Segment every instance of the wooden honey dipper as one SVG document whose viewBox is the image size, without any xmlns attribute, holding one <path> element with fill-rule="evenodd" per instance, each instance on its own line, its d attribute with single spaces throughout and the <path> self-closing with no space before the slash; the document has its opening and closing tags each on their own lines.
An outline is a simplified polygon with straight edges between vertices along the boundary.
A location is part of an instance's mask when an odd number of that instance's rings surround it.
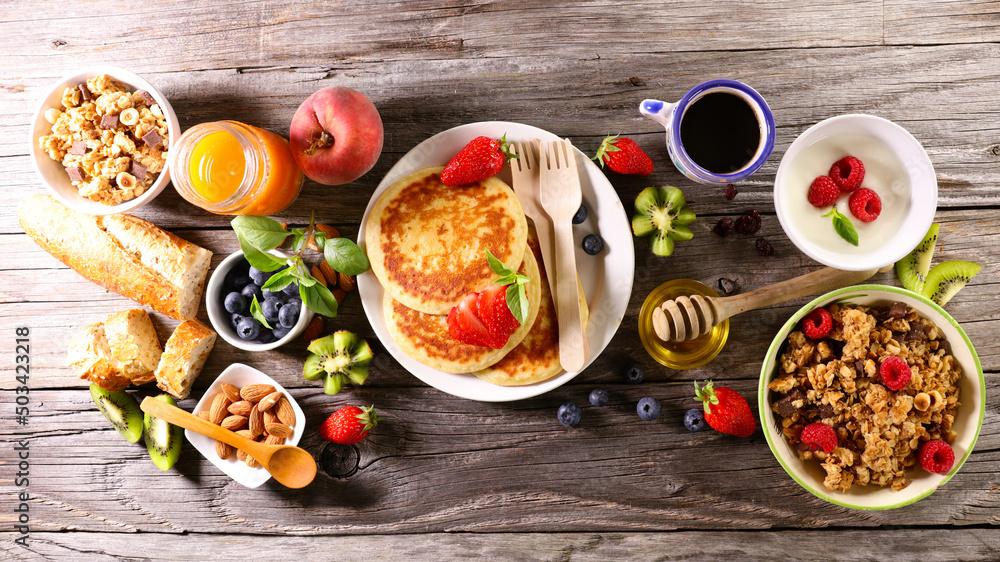
<svg viewBox="0 0 1000 562">
<path fill-rule="evenodd" d="M 892 268 L 891 264 L 882 268 L 863 271 L 846 271 L 828 267 L 788 280 L 771 285 L 743 294 L 728 297 L 682 296 L 665 301 L 652 311 L 652 322 L 656 336 L 663 342 L 680 342 L 695 338 L 710 331 L 714 326 L 737 314 L 801 297 L 824 292 L 863 282 L 879 272 L 885 272 Z"/>
</svg>

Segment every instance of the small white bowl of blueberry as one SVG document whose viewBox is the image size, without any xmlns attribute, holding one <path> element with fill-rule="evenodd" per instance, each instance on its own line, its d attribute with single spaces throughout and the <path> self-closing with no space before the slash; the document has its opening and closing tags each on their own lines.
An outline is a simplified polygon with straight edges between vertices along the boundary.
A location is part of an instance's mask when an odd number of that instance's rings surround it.
<svg viewBox="0 0 1000 562">
<path fill-rule="evenodd" d="M 276 293 L 260 289 L 275 272 L 264 272 L 250 266 L 242 251 L 237 251 L 222 261 L 209 278 L 206 300 L 209 318 L 215 329 L 222 338 L 239 349 L 250 351 L 263 351 L 277 348 L 297 338 L 305 329 L 314 316 L 313 312 L 304 306 L 299 296 L 297 282 Z M 255 296 L 260 306 L 260 311 L 271 328 L 266 327 L 251 314 L 251 305 Z M 281 252 L 273 249 L 272 254 L 286 256 Z"/>
</svg>

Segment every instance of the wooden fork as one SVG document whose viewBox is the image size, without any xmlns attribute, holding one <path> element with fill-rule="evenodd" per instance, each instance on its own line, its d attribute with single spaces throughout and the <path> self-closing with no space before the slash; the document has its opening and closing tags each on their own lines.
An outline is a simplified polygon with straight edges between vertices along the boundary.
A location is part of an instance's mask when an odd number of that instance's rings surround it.
<svg viewBox="0 0 1000 562">
<path fill-rule="evenodd" d="M 559 340 L 560 363 L 564 370 L 571 372 L 580 371 L 585 364 L 587 352 L 579 302 L 580 297 L 572 225 L 572 219 L 582 203 L 582 195 L 574 148 L 570 141 L 566 139 L 541 144 L 539 172 L 541 205 L 552 221 L 555 237 L 556 269 L 556 291 L 554 295 L 559 328 Z"/>
<path fill-rule="evenodd" d="M 531 219 L 534 225 L 541 251 L 543 264 L 552 296 L 557 294 L 556 285 L 553 240 L 553 227 L 550 219 L 543 209 L 540 202 L 538 156 L 535 148 L 530 143 L 516 142 L 511 144 L 514 152 L 519 158 L 510 160 L 514 191 L 526 216 Z"/>
</svg>

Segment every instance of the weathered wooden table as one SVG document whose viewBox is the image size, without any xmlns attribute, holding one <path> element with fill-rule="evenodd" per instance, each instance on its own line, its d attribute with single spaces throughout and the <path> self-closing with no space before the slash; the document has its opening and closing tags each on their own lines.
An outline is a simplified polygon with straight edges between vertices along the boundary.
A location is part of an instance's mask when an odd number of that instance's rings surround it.
<svg viewBox="0 0 1000 562">
<path fill-rule="evenodd" d="M 0 187 L 0 293 L 4 358 L 0 379 L 0 556 L 6 559 L 209 558 L 564 559 L 680 558 L 719 559 L 993 558 L 998 557 L 998 380 L 998 277 L 1000 154 L 1000 3 L 984 1 L 861 0 L 491 2 L 417 1 L 293 2 L 32 2 L 16 0 L 0 4 Z M 498 405 L 455 398 L 422 384 L 393 361 L 379 361 L 366 386 L 330 397 L 300 375 L 304 344 L 249 356 L 220 341 L 185 407 L 190 409 L 212 379 L 231 362 L 245 362 L 275 376 L 305 408 L 309 424 L 302 445 L 317 454 L 324 445 L 314 430 L 338 404 L 374 404 L 384 420 L 360 446 L 360 469 L 347 479 L 321 475 L 304 491 L 288 490 L 273 482 L 251 491 L 231 481 L 186 444 L 178 466 L 166 473 L 152 465 L 143 446 L 126 444 L 100 415 L 83 384 L 63 366 L 67 340 L 80 327 L 133 304 L 84 280 L 32 244 L 15 223 L 18 200 L 43 190 L 27 154 L 29 121 L 42 92 L 59 77 L 81 66 L 101 63 L 123 66 L 145 77 L 171 100 L 183 127 L 218 119 L 237 119 L 285 134 L 297 104 L 318 88 L 336 83 L 361 90 L 375 102 L 386 125 L 385 151 L 375 169 L 353 184 L 331 188 L 309 183 L 281 220 L 306 223 L 311 210 L 352 238 L 375 185 L 399 157 L 423 139 L 452 126 L 483 120 L 514 120 L 553 131 L 591 154 L 608 132 L 629 135 L 651 154 L 658 168 L 650 178 L 610 177 L 628 211 L 640 188 L 660 183 L 681 186 L 698 215 L 694 238 L 665 260 L 651 255 L 646 241 L 636 240 L 635 284 L 627 314 L 608 351 L 571 383 L 536 398 Z M 771 185 L 780 156 L 796 136 L 818 120 L 849 112 L 873 113 L 902 124 L 924 144 L 937 171 L 942 242 L 935 260 L 971 259 L 985 265 L 981 274 L 947 306 L 976 345 L 987 376 L 987 417 L 975 451 L 957 477 L 927 499 L 891 512 L 858 512 L 825 503 L 802 490 L 776 463 L 759 430 L 750 440 L 684 430 L 681 414 L 693 405 L 692 380 L 713 378 L 755 399 L 760 362 L 774 333 L 803 300 L 735 317 L 726 349 L 707 367 L 681 372 L 664 369 L 647 357 L 637 335 L 636 318 L 645 294 L 667 279 L 694 278 L 713 286 L 724 276 L 746 291 L 820 267 L 789 243 L 773 213 Z M 779 129 L 774 154 L 762 171 L 741 185 L 736 200 L 684 179 L 669 163 L 660 126 L 637 115 L 642 98 L 675 99 L 696 83 L 719 76 L 751 84 L 769 101 Z M 136 214 L 216 252 L 213 264 L 238 247 L 226 219 L 196 210 L 169 189 Z M 717 219 L 759 208 L 774 257 L 758 257 L 751 237 L 720 238 L 710 232 Z M 30 417 L 26 426 L 15 424 L 14 328 L 30 327 Z M 569 400 L 582 405 L 598 384 L 612 393 L 609 407 L 585 408 L 583 424 L 571 430 L 556 422 L 556 408 Z M 350 329 L 376 341 L 355 293 L 328 328 Z M 634 404 L 645 395 L 663 400 L 663 417 L 653 424 L 639 421 Z M 29 547 L 15 544 L 21 492 L 28 493 Z M 620 372 L 630 358 L 645 362 L 647 382 L 625 385 Z M 17 485 L 20 441 L 29 442 L 28 485 Z M 175 322 L 152 315 L 163 340 Z M 898 285 L 891 272 L 874 281 Z"/>
</svg>

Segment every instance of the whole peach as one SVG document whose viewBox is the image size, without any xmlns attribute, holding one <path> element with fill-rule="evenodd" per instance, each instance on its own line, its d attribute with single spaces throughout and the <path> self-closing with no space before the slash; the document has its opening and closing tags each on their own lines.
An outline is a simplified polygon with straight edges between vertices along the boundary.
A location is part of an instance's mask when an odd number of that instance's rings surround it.
<svg viewBox="0 0 1000 562">
<path fill-rule="evenodd" d="M 296 162 L 306 176 L 319 183 L 330 185 L 338 185 L 355 180 L 371 169 L 377 161 L 381 153 L 384 135 L 381 118 L 373 103 L 362 93 L 344 86 L 329 86 L 314 92 L 299 106 L 292 119 L 289 136 L 291 151 Z"/>
</svg>

